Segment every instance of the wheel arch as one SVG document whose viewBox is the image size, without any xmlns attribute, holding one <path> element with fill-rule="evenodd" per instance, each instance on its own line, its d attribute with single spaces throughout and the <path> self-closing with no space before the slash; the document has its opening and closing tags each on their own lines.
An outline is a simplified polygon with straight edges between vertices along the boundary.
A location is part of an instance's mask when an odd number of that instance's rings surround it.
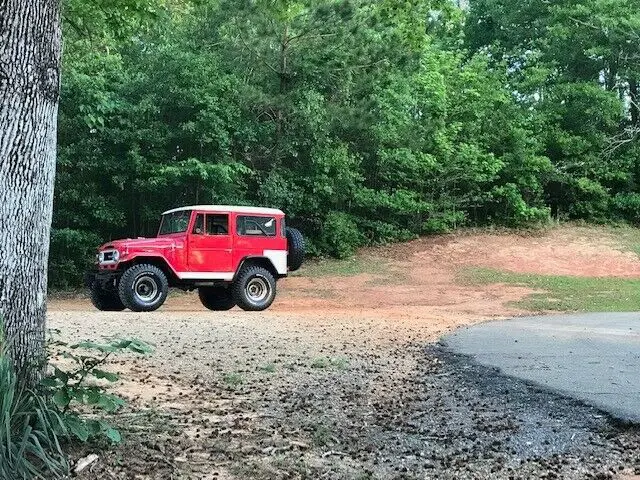
<svg viewBox="0 0 640 480">
<path fill-rule="evenodd" d="M 180 282 L 180 280 L 176 273 L 163 256 L 157 255 L 138 255 L 121 263 L 123 271 L 134 265 L 147 264 L 154 265 L 163 271 L 169 282 L 169 286 L 174 286 Z"/>
<path fill-rule="evenodd" d="M 277 279 L 282 278 L 284 275 L 279 274 L 275 266 L 272 261 L 268 257 L 262 256 L 247 256 L 241 260 L 235 273 L 233 280 L 235 281 L 242 269 L 249 266 L 258 266 L 262 267 L 266 269 Z"/>
</svg>

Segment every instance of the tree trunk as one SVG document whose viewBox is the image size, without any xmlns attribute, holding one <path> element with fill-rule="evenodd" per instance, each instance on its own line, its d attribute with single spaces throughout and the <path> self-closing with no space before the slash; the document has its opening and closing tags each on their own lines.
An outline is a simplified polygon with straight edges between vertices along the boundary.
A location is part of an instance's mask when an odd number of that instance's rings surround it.
<svg viewBox="0 0 640 480">
<path fill-rule="evenodd" d="M 638 84 L 636 78 L 631 78 L 628 83 L 629 83 L 630 110 L 631 116 L 632 126 L 638 126 L 640 118 L 639 109 L 639 104 L 640 98 L 638 98 Z"/>
<path fill-rule="evenodd" d="M 0 0 L 0 309 L 10 353 L 20 374 L 31 380 L 39 376 L 39 368 L 43 361 L 46 314 L 47 268 L 52 211 L 56 153 L 56 138 L 60 72 L 61 38 L 59 0 Z"/>
</svg>

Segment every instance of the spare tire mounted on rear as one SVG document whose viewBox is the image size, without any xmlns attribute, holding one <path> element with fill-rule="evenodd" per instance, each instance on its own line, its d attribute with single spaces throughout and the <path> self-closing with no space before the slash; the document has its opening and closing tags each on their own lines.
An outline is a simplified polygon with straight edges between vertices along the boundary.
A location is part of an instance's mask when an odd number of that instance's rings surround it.
<svg viewBox="0 0 640 480">
<path fill-rule="evenodd" d="M 286 233 L 288 248 L 287 264 L 290 271 L 295 271 L 299 269 L 304 261 L 305 247 L 304 238 L 299 230 L 294 228 L 286 227 Z"/>
</svg>

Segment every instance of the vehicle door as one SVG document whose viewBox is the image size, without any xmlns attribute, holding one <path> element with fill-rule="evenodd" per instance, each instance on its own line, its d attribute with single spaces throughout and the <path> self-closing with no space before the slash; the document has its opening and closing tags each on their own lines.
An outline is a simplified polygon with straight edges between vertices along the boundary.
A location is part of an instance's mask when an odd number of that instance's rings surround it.
<svg viewBox="0 0 640 480">
<path fill-rule="evenodd" d="M 216 273 L 227 273 L 232 272 L 232 238 L 229 228 L 229 214 L 209 213 L 197 213 L 189 237 L 189 268 L 191 272 L 206 273 L 213 277 Z"/>
</svg>

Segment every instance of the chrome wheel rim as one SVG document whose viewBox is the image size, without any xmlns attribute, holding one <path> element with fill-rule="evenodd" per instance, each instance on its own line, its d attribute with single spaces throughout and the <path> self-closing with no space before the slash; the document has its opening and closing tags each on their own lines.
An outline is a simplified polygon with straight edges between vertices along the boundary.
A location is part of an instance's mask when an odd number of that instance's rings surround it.
<svg viewBox="0 0 640 480">
<path fill-rule="evenodd" d="M 264 278 L 260 277 L 253 277 L 247 284 L 245 288 L 246 294 L 249 300 L 255 303 L 262 302 L 267 299 L 269 295 L 271 290 L 271 286 Z"/>
<path fill-rule="evenodd" d="M 157 282 L 153 277 L 145 275 L 140 277 L 135 281 L 134 286 L 134 292 L 136 296 L 141 302 L 148 303 L 154 301 L 158 295 L 159 290 L 159 286 Z"/>
</svg>

